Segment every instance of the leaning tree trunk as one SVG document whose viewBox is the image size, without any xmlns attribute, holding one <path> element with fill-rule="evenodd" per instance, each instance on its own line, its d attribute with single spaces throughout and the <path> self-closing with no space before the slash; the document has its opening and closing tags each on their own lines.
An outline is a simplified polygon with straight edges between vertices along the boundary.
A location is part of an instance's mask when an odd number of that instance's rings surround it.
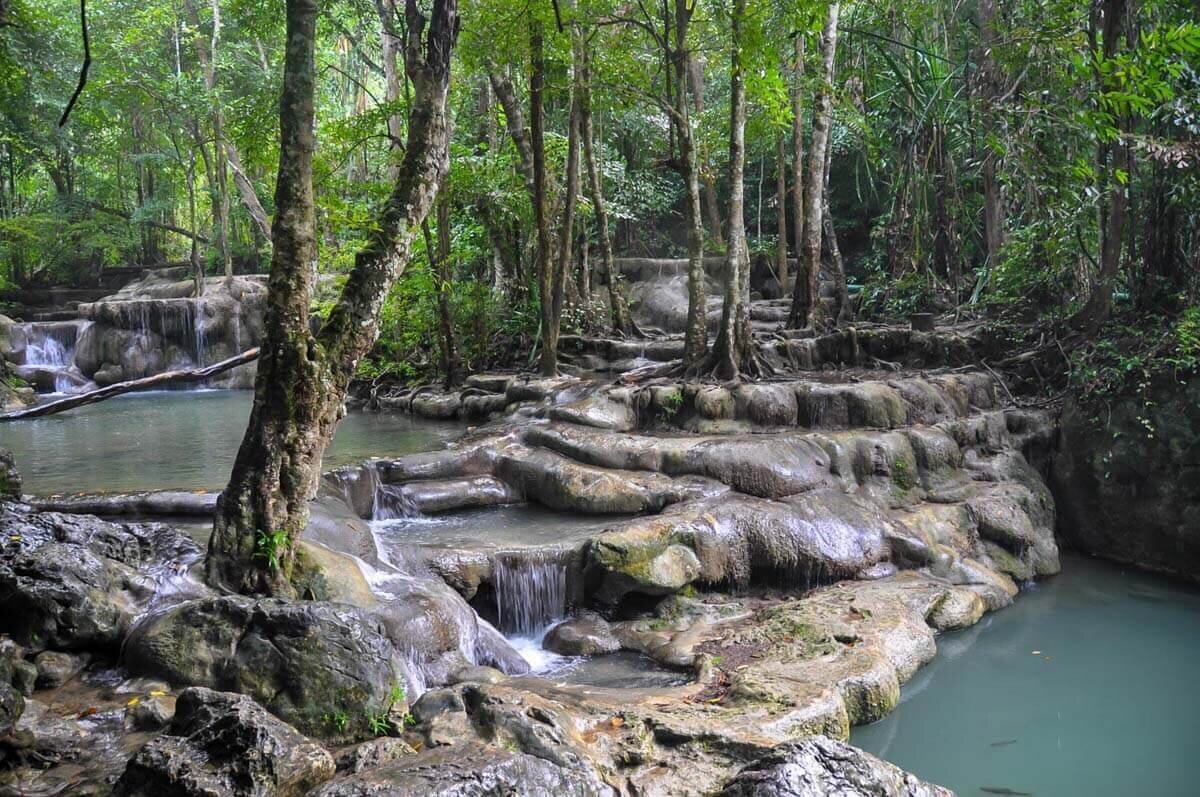
<svg viewBox="0 0 1200 797">
<path fill-rule="evenodd" d="M 734 0 L 731 11 L 730 126 L 729 160 L 730 194 L 728 218 L 728 248 L 725 265 L 724 301 L 720 329 L 708 363 L 713 374 L 720 379 L 736 379 L 744 373 L 756 377 L 760 371 L 751 333 L 748 308 L 749 292 L 749 268 L 744 215 L 744 175 L 746 107 L 742 26 L 745 16 L 746 0 Z"/>
<path fill-rule="evenodd" d="M 789 325 L 794 328 L 805 327 L 815 328 L 820 300 L 820 278 L 823 204 L 822 195 L 825 177 L 825 163 L 832 116 L 832 84 L 834 73 L 834 58 L 836 50 L 839 2 L 831 2 L 821 39 L 822 81 L 817 92 L 813 120 L 813 129 L 804 199 L 805 220 L 801 259 L 797 272 Z"/>
<path fill-rule="evenodd" d="M 359 361 L 378 337 L 378 314 L 386 295 L 410 259 L 412 243 L 448 169 L 448 123 L 446 113 L 451 57 L 458 30 L 457 0 L 435 0 L 429 20 L 419 12 L 416 0 L 406 0 L 405 66 L 414 89 L 404 157 L 390 195 L 325 325 L 315 335 L 309 328 L 309 309 L 315 276 L 317 245 L 312 166 L 314 149 L 315 25 L 319 10 L 316 0 L 288 0 L 286 8 L 286 51 L 280 108 L 281 143 L 273 233 L 274 243 L 262 348 L 250 420 L 228 483 L 219 500 L 206 563 L 206 578 L 213 586 L 240 591 L 294 594 L 297 542 L 308 521 L 308 503 L 316 494 L 323 455 L 343 412 L 345 391 Z"/>
</svg>

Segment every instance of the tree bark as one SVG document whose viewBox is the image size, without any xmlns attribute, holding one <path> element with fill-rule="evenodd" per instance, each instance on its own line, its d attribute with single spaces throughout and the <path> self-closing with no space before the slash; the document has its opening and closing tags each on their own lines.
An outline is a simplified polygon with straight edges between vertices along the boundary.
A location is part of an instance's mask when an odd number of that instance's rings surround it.
<svg viewBox="0 0 1200 797">
<path fill-rule="evenodd" d="M 746 0 L 733 0 L 730 17 L 731 41 L 729 169 L 730 191 L 728 218 L 728 247 L 725 264 L 724 301 L 720 328 L 709 362 L 712 372 L 717 378 L 729 380 L 737 379 L 743 374 L 756 377 L 760 370 L 755 354 L 749 319 L 749 268 L 744 215 L 744 176 L 746 107 L 742 27 L 745 20 Z"/>
<path fill-rule="evenodd" d="M 597 239 L 599 244 L 603 275 L 609 289 L 612 328 L 615 333 L 625 336 L 636 334 L 622 278 L 614 257 L 606 203 L 604 198 L 602 178 L 596 154 L 592 116 L 590 56 L 587 43 L 578 22 L 574 22 L 572 31 L 576 78 L 575 85 L 579 100 L 580 128 L 584 161 L 588 178 L 588 188 L 597 223 Z"/>
<path fill-rule="evenodd" d="M 987 140 L 997 134 L 997 116 L 996 101 L 1001 92 L 1000 70 L 993 53 L 997 40 L 995 17 L 997 0 L 979 0 L 977 9 L 980 40 L 979 67 L 979 90 L 982 96 L 983 106 L 984 147 L 981 171 L 982 175 L 985 233 L 986 266 L 989 270 L 997 264 L 1000 249 L 1005 241 L 1005 207 L 1002 187 L 997 179 L 997 167 L 998 155 Z"/>
<path fill-rule="evenodd" d="M 840 3 L 831 2 L 821 38 L 822 80 L 817 92 L 814 111 L 812 141 L 809 154 L 809 165 L 804 198 L 805 219 L 801 261 L 798 267 L 789 324 L 793 328 L 807 327 L 815 329 L 820 301 L 820 281 L 822 226 L 822 195 L 825 178 L 825 162 L 832 116 L 832 86 L 837 38 L 837 29 Z"/>
<path fill-rule="evenodd" d="M 552 256 L 547 201 L 543 100 L 544 82 L 544 70 L 543 29 L 540 21 L 532 19 L 530 34 L 531 64 L 530 91 L 530 147 L 532 160 L 533 188 L 532 194 L 536 229 L 536 260 L 540 295 L 541 347 L 539 365 L 542 375 L 553 376 L 558 374 L 557 351 L 559 324 L 562 301 L 563 280 L 556 270 Z"/>
<path fill-rule="evenodd" d="M 788 247 L 787 200 L 788 195 L 786 174 L 787 168 L 786 135 L 780 132 L 777 137 L 776 176 L 777 234 L 776 257 L 776 276 L 781 288 L 786 291 L 785 287 L 789 282 Z"/>
<path fill-rule="evenodd" d="M 1123 247 L 1128 196 L 1128 178 L 1131 160 L 1129 148 L 1123 137 L 1128 120 L 1118 117 L 1116 124 L 1120 129 L 1116 143 L 1100 142 L 1097 146 L 1097 163 L 1106 202 L 1100 209 L 1100 255 L 1099 270 L 1088 300 L 1072 321 L 1074 326 L 1083 329 L 1096 329 L 1108 319 L 1111 313 L 1112 290 L 1119 270 Z M 1102 54 L 1105 60 L 1114 58 L 1125 30 L 1128 0 L 1103 0 Z M 1127 176 L 1123 179 L 1118 175 L 1122 173 Z"/>
<path fill-rule="evenodd" d="M 791 192 L 793 217 L 792 222 L 793 248 L 799 268 L 801 256 L 801 249 L 804 232 L 805 214 L 803 178 L 804 140 L 803 109 L 804 83 L 804 36 L 802 32 L 797 32 L 794 41 L 793 85 L 791 95 L 793 115 L 792 126 L 792 162 L 793 174 Z M 788 291 L 788 284 L 783 280 L 783 291 Z"/>
<path fill-rule="evenodd" d="M 459 383 L 461 369 L 456 345 L 450 301 L 450 290 L 452 282 L 450 255 L 450 209 L 447 194 L 443 191 L 436 201 L 437 242 L 435 247 L 427 220 L 422 226 L 432 274 L 436 282 L 440 333 L 441 337 L 441 362 L 446 389 L 450 389 Z"/>
<path fill-rule="evenodd" d="M 688 367 L 696 366 L 704 360 L 708 352 L 707 279 L 704 264 L 704 234 L 698 156 L 693 127 L 691 110 L 699 111 L 701 100 L 697 99 L 689 108 L 687 86 L 692 83 L 693 95 L 699 97 L 699 82 L 690 80 L 694 60 L 688 44 L 688 32 L 695 5 L 685 0 L 675 0 L 675 43 L 674 66 L 676 87 L 675 98 L 675 111 L 672 117 L 679 148 L 681 177 L 686 188 L 688 271 L 688 308 L 685 332 L 684 365 Z M 719 218 L 715 234 L 720 235 Z"/>
<path fill-rule="evenodd" d="M 308 523 L 308 502 L 315 496 L 325 450 L 344 411 L 345 390 L 359 362 L 378 336 L 378 315 L 386 295 L 410 259 L 412 243 L 447 172 L 449 130 L 446 109 L 452 52 L 458 29 L 457 0 L 435 0 L 428 20 L 418 9 L 417 0 L 406 0 L 405 66 L 414 90 L 407 132 L 405 154 L 391 192 L 326 323 L 316 335 L 309 328 L 309 309 L 315 277 L 317 238 L 313 185 L 316 1 L 287 0 L 283 90 L 280 103 L 280 160 L 277 184 L 273 250 L 263 342 L 250 421 L 228 483 L 219 501 L 206 563 L 206 578 L 213 586 L 240 591 L 291 595 L 297 566 L 296 541 Z"/>
</svg>

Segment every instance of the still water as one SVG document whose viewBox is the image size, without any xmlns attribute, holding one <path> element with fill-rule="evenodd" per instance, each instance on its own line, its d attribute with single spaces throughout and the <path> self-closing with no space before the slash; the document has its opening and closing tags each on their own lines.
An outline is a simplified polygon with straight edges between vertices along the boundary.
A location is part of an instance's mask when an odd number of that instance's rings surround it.
<svg viewBox="0 0 1200 797">
<path fill-rule="evenodd" d="M 24 492 L 36 494 L 173 489 L 218 489 L 224 486 L 247 424 L 253 395 L 251 391 L 202 390 L 198 391 L 160 391 L 125 395 L 49 417 L 0 425 L 0 447 L 12 451 L 24 480 Z M 340 424 L 324 463 L 327 468 L 359 461 L 372 456 L 390 456 L 439 448 L 462 432 L 461 426 L 434 422 L 394 413 L 382 414 L 351 412 Z"/>
<path fill-rule="evenodd" d="M 1200 795 L 1200 687 L 1200 590 L 1080 556 L 1067 556 L 1061 574 L 1024 591 L 1013 606 L 988 617 L 975 627 L 939 638 L 937 658 L 904 687 L 901 706 L 885 720 L 853 731 L 852 742 L 960 795 L 1014 794 L 1057 795 Z"/>
</svg>

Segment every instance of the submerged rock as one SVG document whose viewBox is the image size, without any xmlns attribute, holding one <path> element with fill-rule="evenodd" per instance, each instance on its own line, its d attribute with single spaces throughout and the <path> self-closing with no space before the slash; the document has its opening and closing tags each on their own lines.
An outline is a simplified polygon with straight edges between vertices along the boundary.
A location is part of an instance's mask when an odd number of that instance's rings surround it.
<svg viewBox="0 0 1200 797">
<path fill-rule="evenodd" d="M 336 765 L 328 752 L 270 714 L 246 696 L 193 687 L 180 694 L 174 719 L 166 732 L 149 742 L 133 757 L 113 790 L 114 797 L 211 797 L 224 794 L 233 797 L 298 797 L 333 776 Z"/>
<path fill-rule="evenodd" d="M 819 736 L 780 746 L 743 768 L 720 793 L 720 797 L 826 797 L 831 794 L 845 797 L 954 797 L 950 790 L 925 782 L 893 765 L 850 745 Z"/>
</svg>

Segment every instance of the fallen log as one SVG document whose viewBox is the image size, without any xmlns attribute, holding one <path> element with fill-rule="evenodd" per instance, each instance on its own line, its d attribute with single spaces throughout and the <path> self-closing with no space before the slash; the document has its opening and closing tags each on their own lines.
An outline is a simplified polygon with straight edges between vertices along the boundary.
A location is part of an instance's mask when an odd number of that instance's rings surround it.
<svg viewBox="0 0 1200 797">
<path fill-rule="evenodd" d="M 9 413 L 0 416 L 0 422 L 47 416 L 94 403 L 122 394 L 155 388 L 174 383 L 199 382 L 233 368 L 252 362 L 259 356 L 259 348 L 255 347 L 233 357 L 199 369 L 169 371 L 143 378 L 113 384 L 95 390 Z"/>
</svg>

